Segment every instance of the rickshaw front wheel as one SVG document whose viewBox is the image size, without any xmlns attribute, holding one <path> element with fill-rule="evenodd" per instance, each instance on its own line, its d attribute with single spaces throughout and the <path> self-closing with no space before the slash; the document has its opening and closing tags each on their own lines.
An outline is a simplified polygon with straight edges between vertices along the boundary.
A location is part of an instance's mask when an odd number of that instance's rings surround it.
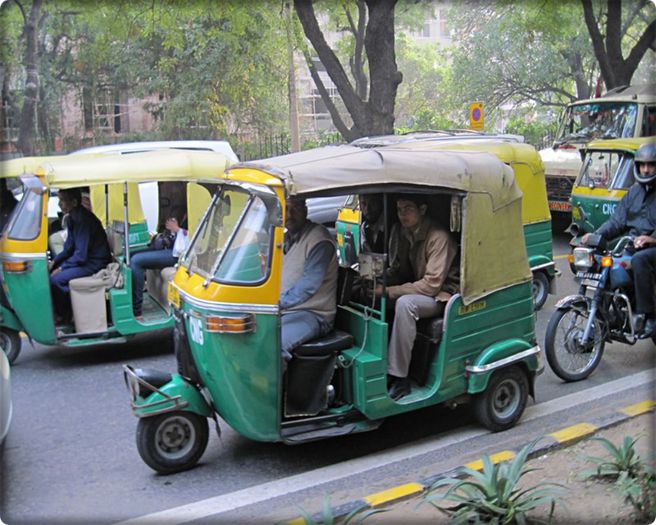
<svg viewBox="0 0 656 525">
<path fill-rule="evenodd" d="M 526 373 L 520 368 L 516 366 L 499 369 L 490 379 L 486 390 L 474 398 L 473 406 L 476 419 L 485 427 L 493 431 L 501 431 L 511 428 L 519 420 L 526 406 L 529 386 Z"/>
<path fill-rule="evenodd" d="M 4 352 L 10 364 L 12 364 L 19 355 L 21 348 L 21 338 L 18 331 L 7 328 L 2 328 L 0 331 L 0 346 Z"/>
<path fill-rule="evenodd" d="M 548 297 L 550 288 L 549 279 L 545 273 L 541 271 L 537 271 L 533 273 L 532 290 L 534 305 L 534 310 L 537 311 L 543 307 Z"/>
<path fill-rule="evenodd" d="M 138 423 L 136 437 L 138 452 L 145 463 L 154 470 L 162 474 L 169 474 L 189 469 L 196 464 L 206 449 L 209 436 L 209 429 L 207 419 L 194 413 L 185 411 L 173 411 L 150 417 L 141 418 Z"/>
</svg>

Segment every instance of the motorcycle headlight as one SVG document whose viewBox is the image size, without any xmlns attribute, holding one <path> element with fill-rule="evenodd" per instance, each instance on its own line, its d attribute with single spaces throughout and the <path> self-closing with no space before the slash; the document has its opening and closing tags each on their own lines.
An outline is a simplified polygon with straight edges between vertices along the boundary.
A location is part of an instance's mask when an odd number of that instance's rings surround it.
<svg viewBox="0 0 656 525">
<path fill-rule="evenodd" d="M 590 269 L 594 264 L 593 251 L 591 248 L 581 247 L 576 247 L 573 252 L 573 264 L 577 270 L 586 271 Z"/>
</svg>

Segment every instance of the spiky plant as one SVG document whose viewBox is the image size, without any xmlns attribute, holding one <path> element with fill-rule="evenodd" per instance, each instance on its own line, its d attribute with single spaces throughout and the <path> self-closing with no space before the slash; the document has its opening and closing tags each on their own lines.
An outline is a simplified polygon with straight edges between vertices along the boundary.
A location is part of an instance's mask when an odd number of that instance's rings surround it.
<svg viewBox="0 0 656 525">
<path fill-rule="evenodd" d="M 611 457 L 604 457 L 588 456 L 587 459 L 595 464 L 595 469 L 585 469 L 581 474 L 584 478 L 605 478 L 614 481 L 618 479 L 622 473 L 632 478 L 636 477 L 643 467 L 642 462 L 635 449 L 635 444 L 640 437 L 633 438 L 630 436 L 625 436 L 621 444 L 617 446 L 607 439 L 600 437 L 593 437 L 592 440 L 599 442 L 609 453 Z"/>
<path fill-rule="evenodd" d="M 555 508 L 565 488 L 561 485 L 542 482 L 525 488 L 518 486 L 521 479 L 527 473 L 541 469 L 525 467 L 528 457 L 538 440 L 534 440 L 520 451 L 514 459 L 496 464 L 492 462 L 489 456 L 483 457 L 483 470 L 479 471 L 468 468 L 464 469 L 466 479 L 448 478 L 437 482 L 432 486 L 424 497 L 422 503 L 428 503 L 449 516 L 454 524 L 468 523 L 523 524 L 527 522 L 527 516 L 529 512 L 544 505 L 550 505 L 549 521 L 552 518 Z M 443 487 L 449 487 L 446 492 L 436 492 Z"/>
<path fill-rule="evenodd" d="M 304 519 L 306 525 L 334 525 L 338 522 L 342 525 L 348 525 L 352 522 L 355 524 L 360 524 L 371 515 L 387 511 L 384 509 L 370 509 L 366 504 L 352 511 L 344 518 L 334 516 L 328 496 L 324 496 L 322 506 L 321 516 L 317 522 L 304 508 L 298 507 L 300 512 Z"/>
</svg>

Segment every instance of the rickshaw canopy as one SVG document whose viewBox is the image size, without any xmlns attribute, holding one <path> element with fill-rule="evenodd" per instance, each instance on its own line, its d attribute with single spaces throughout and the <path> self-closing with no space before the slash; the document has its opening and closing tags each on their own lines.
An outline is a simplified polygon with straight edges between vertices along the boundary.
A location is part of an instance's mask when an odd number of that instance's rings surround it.
<svg viewBox="0 0 656 525">
<path fill-rule="evenodd" d="M 521 192 L 516 184 L 513 170 L 491 153 L 475 151 L 440 151 L 427 146 L 424 141 L 403 145 L 363 149 L 351 146 L 332 146 L 249 163 L 235 165 L 228 172 L 237 174 L 239 168 L 258 169 L 282 179 L 288 195 L 305 197 L 380 191 L 446 191 L 463 197 L 462 216 L 461 296 L 466 305 L 493 291 L 531 280 L 523 233 Z"/>
<path fill-rule="evenodd" d="M 650 137 L 628 138 L 611 139 L 597 140 L 591 141 L 587 144 L 586 144 L 582 150 L 582 155 L 588 150 L 617 150 L 635 152 L 641 146 L 644 144 L 656 141 L 656 137 Z"/>
</svg>

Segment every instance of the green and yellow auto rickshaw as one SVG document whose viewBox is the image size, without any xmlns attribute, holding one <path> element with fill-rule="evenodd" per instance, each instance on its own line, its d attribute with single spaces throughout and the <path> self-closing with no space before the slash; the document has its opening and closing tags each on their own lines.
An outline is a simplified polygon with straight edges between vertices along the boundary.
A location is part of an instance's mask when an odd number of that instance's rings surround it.
<svg viewBox="0 0 656 525">
<path fill-rule="evenodd" d="M 656 141 L 656 137 L 598 140 L 588 143 L 581 151 L 583 162 L 581 170 L 574 184 L 571 197 L 572 211 L 572 223 L 568 229 L 572 235 L 571 246 L 578 246 L 583 235 L 594 231 L 612 216 L 618 203 L 634 183 L 634 154 L 643 144 Z"/>
<path fill-rule="evenodd" d="M 0 344 L 10 361 L 16 360 L 21 347 L 20 331 L 32 340 L 47 345 L 86 346 L 109 341 L 120 342 L 136 334 L 174 327 L 166 296 L 168 277 L 174 273 L 174 268 L 148 272 L 148 289 L 144 296 L 144 320 L 137 320 L 132 313 L 132 284 L 130 264 L 131 253 L 147 248 L 151 236 L 142 208 L 142 196 L 155 200 L 162 223 L 176 202 L 187 209 L 189 229 L 193 232 L 210 197 L 210 192 L 199 183 L 203 180 L 210 181 L 221 175 L 231 162 L 220 153 L 167 150 L 129 155 L 109 154 L 82 155 L 32 159 L 12 159 L 0 167 L 4 174 L 22 173 L 23 195 L 4 230 L 0 243 L 0 278 L 5 296 L 0 307 Z M 55 211 L 58 189 L 88 187 L 91 210 L 105 225 L 114 261 L 96 275 L 70 281 L 74 317 L 73 323 L 56 326 L 53 312 L 48 268 L 49 240 L 57 216 Z"/>
<path fill-rule="evenodd" d="M 545 303 L 549 294 L 556 294 L 556 268 L 553 258 L 551 216 L 548 206 L 543 166 L 539 154 L 532 146 L 518 142 L 507 136 L 488 136 L 435 138 L 422 137 L 399 142 L 395 147 L 414 149 L 425 149 L 487 152 L 495 156 L 513 169 L 516 182 L 523 195 L 522 208 L 525 242 L 533 278 L 533 294 L 536 311 L 540 309 Z M 340 260 L 345 262 L 350 256 L 344 250 L 359 251 L 359 234 L 360 216 L 357 197 L 352 195 L 340 211 L 336 225 L 338 247 L 340 247 Z M 354 243 L 343 242 L 345 238 L 353 237 Z"/>
<path fill-rule="evenodd" d="M 374 429 L 387 417 L 443 403 L 454 405 L 471 401 L 480 422 L 492 430 L 508 429 L 518 421 L 533 390 L 535 377 L 542 369 L 541 350 L 536 339 L 531 282 L 522 218 L 522 199 L 512 169 L 490 153 L 392 147 L 363 149 L 347 145 L 317 149 L 252 163 L 238 164 L 227 170 L 169 287 L 176 323 L 175 338 L 178 373 L 123 367 L 134 414 L 138 417 L 137 448 L 144 462 L 162 474 L 188 469 L 198 462 L 208 443 L 208 419 L 222 420 L 242 435 L 254 440 L 298 443 Z M 432 210 L 445 210 L 446 227 L 460 248 L 460 291 L 449 300 L 443 316 L 420 320 L 410 371 L 413 392 L 397 401 L 390 399 L 386 384 L 389 329 L 393 320 L 383 297 L 379 302 L 353 297 L 351 275 L 365 287 L 385 282 L 386 255 L 361 254 L 358 276 L 349 268 L 341 268 L 337 296 L 337 315 L 333 332 L 296 348 L 287 368 L 283 367 L 280 346 L 280 306 L 285 204 L 287 196 L 314 197 L 381 193 L 388 208 L 399 193 L 421 193 L 433 203 Z"/>
</svg>

